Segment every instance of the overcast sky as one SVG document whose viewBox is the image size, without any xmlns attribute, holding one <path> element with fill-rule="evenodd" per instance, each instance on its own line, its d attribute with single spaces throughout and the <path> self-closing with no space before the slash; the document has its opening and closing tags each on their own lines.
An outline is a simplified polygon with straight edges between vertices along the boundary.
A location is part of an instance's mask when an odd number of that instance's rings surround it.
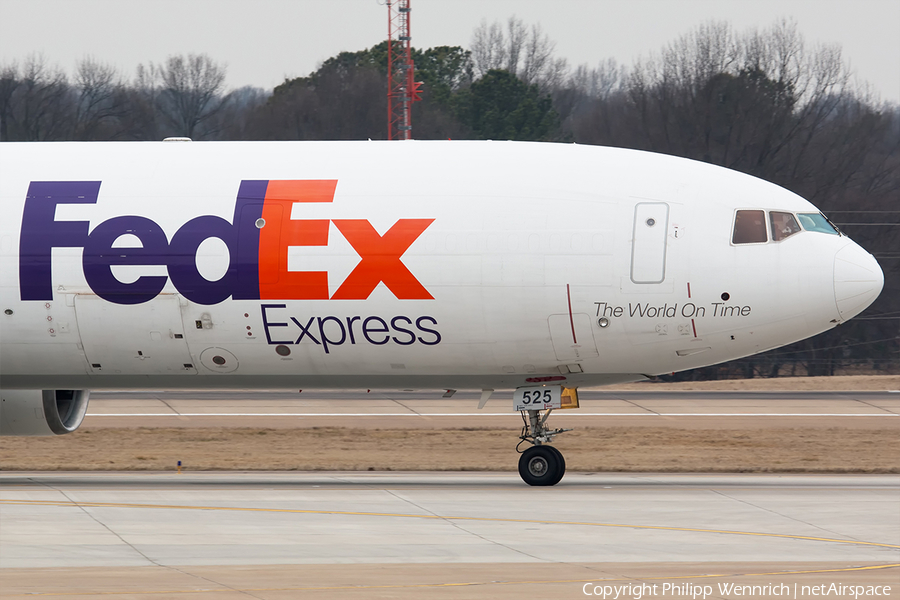
<svg viewBox="0 0 900 600">
<path fill-rule="evenodd" d="M 309 74 L 322 61 L 343 50 L 355 51 L 375 45 L 387 36 L 387 8 L 381 0 L 0 0 L 0 65 L 37 52 L 70 72 L 76 60 L 89 55 L 116 66 L 130 78 L 138 63 L 161 62 L 170 54 L 204 53 L 228 65 L 228 84 L 233 87 L 252 85 L 270 89 L 289 77 Z M 712 19 L 728 21 L 738 32 L 754 27 L 765 28 L 783 16 L 795 19 L 808 44 L 837 43 L 860 80 L 869 82 L 882 99 L 900 104 L 900 0 L 412 0 L 412 42 L 419 49 L 440 45 L 469 45 L 474 28 L 482 21 L 505 20 L 514 14 L 529 24 L 539 23 L 556 45 L 556 56 L 568 59 L 570 65 L 586 63 L 592 66 L 611 56 L 627 66 L 637 57 L 645 56 L 699 24 Z"/>
</svg>

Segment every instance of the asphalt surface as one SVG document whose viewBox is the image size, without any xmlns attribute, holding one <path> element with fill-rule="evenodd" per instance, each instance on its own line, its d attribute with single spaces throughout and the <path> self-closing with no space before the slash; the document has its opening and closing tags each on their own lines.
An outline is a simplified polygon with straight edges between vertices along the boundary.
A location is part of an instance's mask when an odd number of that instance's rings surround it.
<svg viewBox="0 0 900 600">
<path fill-rule="evenodd" d="M 584 585 L 658 584 L 656 597 L 664 597 L 662 585 L 709 585 L 714 597 L 740 597 L 721 592 L 718 585 L 815 585 L 831 583 L 894 586 L 887 598 L 900 593 L 900 476 L 570 474 L 555 488 L 528 488 L 515 475 L 475 474 L 130 474 L 20 473 L 0 475 L 0 586 L 4 597 L 213 598 L 510 598 L 533 594 L 556 598 L 585 597 Z"/>
</svg>

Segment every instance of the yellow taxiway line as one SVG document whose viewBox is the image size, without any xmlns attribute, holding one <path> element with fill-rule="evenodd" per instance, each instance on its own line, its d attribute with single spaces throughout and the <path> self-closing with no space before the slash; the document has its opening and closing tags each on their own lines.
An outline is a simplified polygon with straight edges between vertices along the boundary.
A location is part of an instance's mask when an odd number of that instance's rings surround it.
<svg viewBox="0 0 900 600">
<path fill-rule="evenodd" d="M 639 529 L 763 537 L 802 540 L 900 549 L 900 545 L 855 540 L 772 533 L 667 526 L 549 520 L 543 519 L 520 519 L 493 517 L 450 516 L 444 515 L 321 510 L 210 506 L 151 504 L 25 500 L 0 499 L 0 504 L 13 505 L 33 505 L 87 508 L 120 508 L 246 512 L 379 517 L 422 519 L 454 521 L 495 522 L 538 524 Z"/>
</svg>

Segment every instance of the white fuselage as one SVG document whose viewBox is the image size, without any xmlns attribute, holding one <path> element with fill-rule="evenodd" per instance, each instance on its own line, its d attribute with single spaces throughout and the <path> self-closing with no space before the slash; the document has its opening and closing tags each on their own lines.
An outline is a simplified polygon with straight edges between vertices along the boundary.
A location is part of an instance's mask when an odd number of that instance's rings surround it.
<svg viewBox="0 0 900 600">
<path fill-rule="evenodd" d="M 732 233 L 738 209 L 818 214 L 809 202 L 774 184 L 704 163 L 639 151 L 561 144 L 417 141 L 413 142 L 58 143 L 0 145 L 0 200 L 3 210 L 0 252 L 0 375 L 5 389 L 359 387 L 509 388 L 551 381 L 570 387 L 617 382 L 723 362 L 800 340 L 835 326 L 864 309 L 880 292 L 882 275 L 874 259 L 845 236 L 806 229 L 777 242 L 771 224 L 767 243 L 734 244 Z"/>
</svg>

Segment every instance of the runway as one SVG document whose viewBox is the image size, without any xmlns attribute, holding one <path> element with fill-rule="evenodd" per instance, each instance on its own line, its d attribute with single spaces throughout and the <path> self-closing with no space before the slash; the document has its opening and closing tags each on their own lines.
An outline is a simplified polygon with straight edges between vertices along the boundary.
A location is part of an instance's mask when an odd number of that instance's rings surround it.
<svg viewBox="0 0 900 600">
<path fill-rule="evenodd" d="M 834 582 L 894 586 L 886 597 L 900 597 L 900 477 L 893 475 L 861 476 L 685 475 L 570 473 L 556 488 L 528 488 L 513 474 L 266 473 L 262 474 L 130 474 L 20 473 L 0 475 L 0 588 L 5 598 L 44 596 L 82 597 L 225 598 L 520 598 L 526 593 L 555 598 L 584 597 L 584 586 L 644 583 L 710 585 L 717 598 L 739 596 L 720 593 L 719 583 L 809 585 Z"/>
<path fill-rule="evenodd" d="M 509 393 L 497 392 L 482 409 L 478 409 L 480 392 L 460 391 L 448 396 L 441 392 L 425 391 L 350 391 L 346 390 L 270 391 L 171 391 L 98 391 L 92 393 L 85 427 L 263 427 L 286 428 L 323 427 L 386 427 L 437 428 L 475 426 L 495 426 L 517 420 Z M 729 391 L 703 392 L 579 390 L 581 409 L 556 412 L 554 420 L 564 421 L 561 426 L 633 425 L 724 426 L 731 428 L 760 427 L 832 426 L 839 423 L 843 427 L 900 427 L 900 391 L 791 392 Z"/>
</svg>

